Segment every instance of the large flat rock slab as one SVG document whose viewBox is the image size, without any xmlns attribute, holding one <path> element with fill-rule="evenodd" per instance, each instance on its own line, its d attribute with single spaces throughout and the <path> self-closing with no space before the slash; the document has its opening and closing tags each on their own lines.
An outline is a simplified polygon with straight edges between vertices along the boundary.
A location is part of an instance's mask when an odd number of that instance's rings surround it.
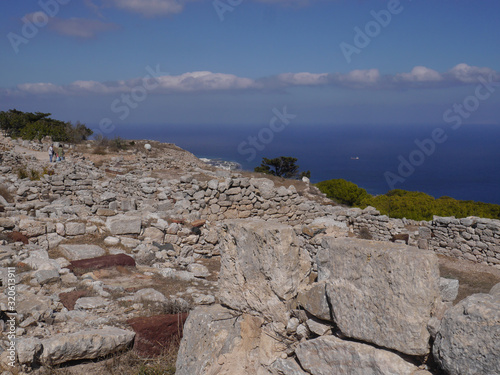
<svg viewBox="0 0 500 375">
<path fill-rule="evenodd" d="M 113 217 L 109 217 L 106 222 L 107 227 L 113 235 L 139 234 L 141 233 L 142 221 L 140 217 L 129 216 L 123 215 L 118 215 Z"/>
<path fill-rule="evenodd" d="M 430 352 L 429 342 L 430 336 L 427 325 L 434 310 L 440 301 L 438 258 L 434 253 L 400 244 L 352 239 L 338 239 L 326 236 L 317 254 L 318 272 L 318 281 L 325 281 L 333 320 L 344 335 L 353 338 L 412 355 L 424 355 Z"/>
<path fill-rule="evenodd" d="M 95 359 L 124 349 L 131 343 L 135 336 L 134 332 L 112 327 L 106 327 L 102 329 L 96 329 L 68 334 L 61 334 L 42 341 L 43 351 L 41 357 L 41 363 L 49 365 L 54 365 L 64 363 L 69 361 L 87 359 Z"/>
<path fill-rule="evenodd" d="M 93 258 L 105 255 L 105 250 L 99 246 L 95 245 L 73 245 L 66 244 L 62 245 L 58 245 L 64 257 L 71 261 L 86 259 Z"/>
<path fill-rule="evenodd" d="M 345 341 L 333 336 L 324 336 L 300 344 L 296 350 L 296 354 L 302 368 L 312 375 L 350 375 L 354 374 L 373 375 L 413 375 L 417 372 L 418 368 L 407 362 L 397 355 L 391 352 L 379 349 L 362 343 Z"/>
</svg>

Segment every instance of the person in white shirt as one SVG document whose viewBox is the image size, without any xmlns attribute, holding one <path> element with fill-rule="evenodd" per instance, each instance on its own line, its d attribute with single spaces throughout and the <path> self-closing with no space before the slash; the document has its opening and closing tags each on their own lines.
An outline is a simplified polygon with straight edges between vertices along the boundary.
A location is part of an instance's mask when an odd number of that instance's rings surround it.
<svg viewBox="0 0 500 375">
<path fill-rule="evenodd" d="M 49 158 L 50 162 L 52 162 L 53 156 L 54 154 L 54 150 L 53 145 L 50 145 L 49 150 L 48 148 Z"/>
</svg>

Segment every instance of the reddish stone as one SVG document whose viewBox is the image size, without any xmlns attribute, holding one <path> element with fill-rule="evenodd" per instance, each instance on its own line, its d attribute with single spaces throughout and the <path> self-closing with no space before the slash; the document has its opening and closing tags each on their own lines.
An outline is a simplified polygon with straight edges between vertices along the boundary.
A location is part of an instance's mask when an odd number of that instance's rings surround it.
<svg viewBox="0 0 500 375">
<path fill-rule="evenodd" d="M 105 268 L 109 268 L 119 266 L 128 266 L 135 267 L 135 260 L 131 257 L 125 254 L 116 254 L 114 255 L 108 255 L 92 258 L 73 261 L 69 262 L 71 263 L 68 268 L 76 274 L 82 274 L 91 270 L 95 270 Z"/>
<path fill-rule="evenodd" d="M 191 226 L 196 228 L 201 227 L 206 224 L 206 220 L 196 220 L 191 223 Z"/>
<path fill-rule="evenodd" d="M 28 237 L 19 232 L 14 231 L 7 234 L 8 238 L 13 242 L 21 242 L 24 244 L 28 244 L 29 242 Z"/>
<path fill-rule="evenodd" d="M 134 350 L 140 355 L 146 357 L 152 357 L 160 355 L 169 348 L 171 344 L 176 345 L 182 337 L 183 326 L 188 315 L 186 312 L 181 314 L 159 315 L 148 317 L 140 317 L 131 319 L 127 321 L 136 334 L 134 342 Z"/>
<path fill-rule="evenodd" d="M 59 294 L 60 302 L 69 310 L 73 310 L 76 302 L 79 298 L 87 296 L 87 292 L 85 291 L 71 291 L 73 292 L 61 293 Z"/>
</svg>

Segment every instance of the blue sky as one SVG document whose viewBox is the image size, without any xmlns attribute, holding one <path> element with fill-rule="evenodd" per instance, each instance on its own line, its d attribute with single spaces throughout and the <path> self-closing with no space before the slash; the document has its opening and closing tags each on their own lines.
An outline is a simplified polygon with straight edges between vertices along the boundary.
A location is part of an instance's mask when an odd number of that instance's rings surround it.
<svg viewBox="0 0 500 375">
<path fill-rule="evenodd" d="M 459 116 L 463 123 L 499 124 L 500 92 L 500 2 L 496 0 L 467 1 L 463 0 L 391 0 L 387 1 L 353 0 L 25 0 L 0 2 L 0 111 L 15 108 L 25 111 L 51 112 L 55 118 L 74 122 L 79 121 L 95 126 L 111 122 L 115 124 L 267 124 L 274 108 L 287 107 L 296 124 L 438 124 Z"/>
</svg>

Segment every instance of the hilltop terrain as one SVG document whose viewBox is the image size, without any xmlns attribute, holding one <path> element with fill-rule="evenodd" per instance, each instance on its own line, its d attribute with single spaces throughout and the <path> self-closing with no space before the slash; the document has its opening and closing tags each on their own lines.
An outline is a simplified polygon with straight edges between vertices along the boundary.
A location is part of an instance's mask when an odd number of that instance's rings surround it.
<svg viewBox="0 0 500 375">
<path fill-rule="evenodd" d="M 9 366 L 9 341 L 2 342 L 1 364 L 12 373 L 139 373 L 162 362 L 140 358 L 171 358 L 170 365 L 162 363 L 164 373 L 173 373 L 179 332 L 188 318 L 177 364 L 177 373 L 189 375 L 207 373 L 318 374 L 331 372 L 338 361 L 349 363 L 349 368 L 383 368 L 380 373 L 393 373 L 390 364 L 394 362 L 401 373 L 453 371 L 454 363 L 464 363 L 477 345 L 486 349 L 484 368 L 498 368 L 498 360 L 489 356 L 497 350 L 494 341 L 487 341 L 500 323 L 491 317 L 492 329 L 470 348 L 457 348 L 447 342 L 454 329 L 440 329 L 441 324 L 456 325 L 452 305 L 484 306 L 477 298 L 487 299 L 488 311 L 498 315 L 498 293 L 493 291 L 488 297 L 469 297 L 474 293 L 488 293 L 500 280 L 500 222 L 477 218 L 435 218 L 428 222 L 388 218 L 369 206 L 365 210 L 336 206 L 309 183 L 266 176 L 248 172 L 219 170 L 174 145 L 148 141 L 128 141 L 122 149 L 105 148 L 90 141 L 74 146 L 65 145 L 65 161 L 48 163 L 47 144 L 0 138 L 0 251 L 2 286 L 15 286 L 16 367 Z M 360 321 L 343 321 L 351 310 L 330 310 L 330 306 L 341 306 L 354 295 L 340 286 L 354 287 L 361 293 L 353 303 L 365 312 L 357 318 L 372 322 L 372 329 L 362 328 Z M 360 363 L 353 358 L 332 358 L 318 368 L 306 360 L 333 348 L 367 354 Z M 380 313 L 363 302 L 367 299 L 383 300 L 395 338 L 373 322 L 382 322 Z M 10 332 L 8 294 L 0 296 L 3 332 Z M 353 285 L 351 272 L 368 275 L 365 265 L 372 264 L 369 278 Z M 333 264 L 340 250 L 339 262 L 353 254 L 340 275 Z M 411 295 L 403 305 L 396 295 Z M 387 265 L 392 265 L 393 277 L 387 278 Z M 401 322 L 415 319 L 413 328 Z M 478 316 L 488 319 L 481 307 Z M 394 287 L 395 296 L 386 291 Z M 212 337 L 221 338 L 215 345 Z"/>
</svg>

